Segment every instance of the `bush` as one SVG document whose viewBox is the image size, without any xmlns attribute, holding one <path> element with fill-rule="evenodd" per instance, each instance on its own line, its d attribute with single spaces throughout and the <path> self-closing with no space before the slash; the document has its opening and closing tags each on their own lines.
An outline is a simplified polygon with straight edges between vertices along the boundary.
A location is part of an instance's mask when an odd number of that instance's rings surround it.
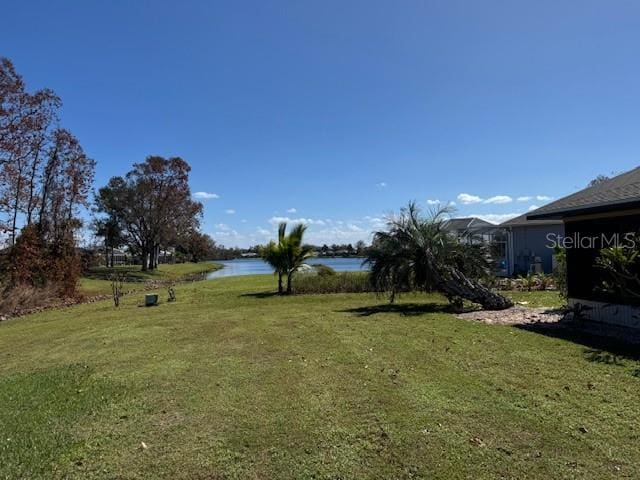
<svg viewBox="0 0 640 480">
<path fill-rule="evenodd" d="M 315 294 L 338 293 L 354 293 L 373 292 L 374 290 L 369 281 L 369 274 L 365 272 L 345 272 L 335 273 L 333 274 L 301 275 L 297 276 L 294 285 L 296 294 Z"/>
<path fill-rule="evenodd" d="M 15 293 L 18 303 L 23 302 L 22 293 L 27 288 L 33 287 L 36 291 L 44 291 L 47 297 L 54 291 L 59 298 L 71 298 L 77 295 L 76 288 L 77 282 L 81 274 L 81 259 L 76 249 L 73 234 L 70 230 L 54 242 L 47 243 L 42 237 L 36 225 L 29 225 L 23 228 L 14 245 L 8 248 L 8 253 L 0 260 L 0 265 L 3 269 L 0 274 L 4 278 L 2 287 L 6 297 Z M 16 289 L 20 292 L 10 292 Z"/>
<path fill-rule="evenodd" d="M 555 253 L 556 262 L 556 266 L 553 273 L 554 282 L 557 289 L 562 299 L 567 299 L 568 295 L 567 286 L 567 271 L 566 250 L 558 248 Z"/>
<path fill-rule="evenodd" d="M 12 316 L 27 313 L 52 306 L 60 304 L 59 293 L 59 286 L 55 285 L 50 285 L 41 287 L 37 287 L 27 284 L 23 284 L 9 288 L 5 286 L 0 288 L 0 315 Z"/>
<path fill-rule="evenodd" d="M 334 269 L 330 267 L 323 264 L 312 264 L 311 266 L 314 268 L 319 276 L 328 276 L 335 275 L 336 273 Z"/>
</svg>

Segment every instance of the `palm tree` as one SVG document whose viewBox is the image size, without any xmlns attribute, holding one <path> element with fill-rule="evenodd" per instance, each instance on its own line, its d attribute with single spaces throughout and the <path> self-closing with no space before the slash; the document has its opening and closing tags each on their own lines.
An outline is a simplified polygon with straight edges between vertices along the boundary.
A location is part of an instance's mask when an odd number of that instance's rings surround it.
<svg viewBox="0 0 640 480">
<path fill-rule="evenodd" d="M 286 229 L 286 223 L 280 223 L 278 231 L 278 242 L 271 241 L 264 247 L 260 248 L 260 253 L 264 261 L 274 268 L 274 273 L 278 278 L 278 293 L 283 295 L 283 286 L 282 279 L 287 269 L 284 245 L 286 241 L 286 237 L 285 233 Z"/>
<path fill-rule="evenodd" d="M 287 281 L 286 294 L 292 294 L 292 279 L 294 274 L 300 267 L 306 259 L 312 256 L 313 248 L 302 243 L 305 231 L 307 227 L 302 224 L 296 225 L 287 236 L 286 231 L 287 224 L 284 222 L 279 224 L 277 242 L 272 241 L 260 250 L 262 258 L 270 265 L 274 268 L 274 272 L 278 277 L 278 293 L 283 295 L 283 276 L 287 275 Z"/>
<path fill-rule="evenodd" d="M 459 303 L 460 299 L 466 299 L 480 304 L 487 310 L 498 310 L 511 307 L 513 303 L 508 299 L 490 290 L 479 282 L 480 277 L 490 274 L 490 262 L 484 246 L 473 242 L 461 242 L 444 230 L 444 223 L 451 210 L 448 206 L 435 211 L 427 218 L 422 218 L 416 204 L 412 202 L 397 216 L 389 218 L 387 231 L 375 232 L 373 243 L 365 262 L 371 265 L 371 281 L 378 292 L 391 292 L 391 303 L 398 292 L 411 290 L 440 291 L 453 303 Z"/>
<path fill-rule="evenodd" d="M 285 239 L 284 243 L 287 284 L 286 294 L 292 294 L 292 278 L 294 273 L 301 267 L 305 260 L 313 255 L 313 249 L 311 246 L 302 244 L 304 235 L 307 228 L 305 224 L 297 224 Z M 282 223 L 280 227 L 286 230 L 286 223 Z"/>
</svg>

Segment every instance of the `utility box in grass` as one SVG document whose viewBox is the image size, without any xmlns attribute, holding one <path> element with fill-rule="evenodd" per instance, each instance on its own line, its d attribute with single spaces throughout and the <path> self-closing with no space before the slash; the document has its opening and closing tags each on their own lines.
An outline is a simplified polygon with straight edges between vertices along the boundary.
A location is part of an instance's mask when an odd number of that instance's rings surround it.
<svg viewBox="0 0 640 480">
<path fill-rule="evenodd" d="M 150 293 L 152 294 L 146 294 L 145 297 L 145 306 L 148 307 L 154 306 L 158 305 L 158 294 Z"/>
</svg>

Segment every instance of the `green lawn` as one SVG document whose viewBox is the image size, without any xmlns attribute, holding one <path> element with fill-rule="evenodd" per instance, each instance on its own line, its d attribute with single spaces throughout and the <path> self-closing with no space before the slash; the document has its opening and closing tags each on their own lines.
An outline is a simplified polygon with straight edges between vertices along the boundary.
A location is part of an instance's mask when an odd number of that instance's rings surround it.
<svg viewBox="0 0 640 480">
<path fill-rule="evenodd" d="M 117 266 L 114 268 L 98 267 L 94 268 L 84 277 L 80 279 L 79 286 L 80 292 L 88 296 L 111 294 L 112 289 L 110 277 L 114 271 L 123 274 L 126 280 L 124 283 L 124 291 L 143 290 L 148 282 L 169 281 L 177 281 L 221 268 L 219 264 L 208 262 L 202 262 L 200 263 L 164 264 L 159 265 L 158 269 L 151 272 L 145 272 L 141 271 L 140 266 Z"/>
<path fill-rule="evenodd" d="M 42 313 L 0 324 L 0 478 L 58 479 L 64 478 L 237 479 L 474 478 L 640 478 L 640 402 L 640 365 L 636 360 L 599 354 L 579 344 L 515 328 L 467 322 L 446 313 L 438 296 L 404 295 L 397 306 L 388 306 L 383 299 L 367 293 L 281 297 L 264 294 L 275 286 L 273 276 L 229 278 L 177 286 L 177 302 L 148 309 L 139 306 L 142 294 L 126 296 L 118 311 L 107 301 Z M 539 302 L 553 294 L 536 294 Z"/>
<path fill-rule="evenodd" d="M 532 307 L 542 307 L 559 308 L 567 304 L 561 297 L 557 291 L 534 291 L 530 292 L 510 291 L 500 292 L 511 298 L 517 305 Z"/>
</svg>

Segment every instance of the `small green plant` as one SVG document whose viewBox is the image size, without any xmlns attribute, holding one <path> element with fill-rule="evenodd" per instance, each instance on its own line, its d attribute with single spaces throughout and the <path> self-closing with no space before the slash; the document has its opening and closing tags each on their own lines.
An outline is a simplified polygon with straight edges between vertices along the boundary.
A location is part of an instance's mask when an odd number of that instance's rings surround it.
<svg viewBox="0 0 640 480">
<path fill-rule="evenodd" d="M 519 277 L 514 281 L 514 285 L 516 290 L 525 292 L 530 292 L 535 289 L 536 283 L 536 275 L 533 273 L 528 273 L 527 275 Z"/>
<path fill-rule="evenodd" d="M 640 299 L 640 280 L 638 277 L 638 271 L 640 271 L 640 253 L 636 248 L 622 247 L 611 247 L 600 250 L 600 254 L 596 259 L 595 265 L 605 272 L 605 277 L 600 288 L 608 293 L 620 294 L 636 300 Z"/>
<path fill-rule="evenodd" d="M 553 282 L 553 277 L 554 276 L 543 273 L 541 273 L 537 275 L 537 286 L 539 290 L 545 291 L 553 287 L 554 283 Z"/>
<path fill-rule="evenodd" d="M 123 296 L 124 275 L 120 273 L 113 273 L 111 276 L 111 282 L 112 296 L 114 303 L 114 307 L 119 307 L 120 298 Z"/>
<path fill-rule="evenodd" d="M 567 269 L 566 250 L 561 248 L 557 247 L 555 251 L 555 257 L 556 263 L 555 268 L 553 272 L 553 280 L 561 298 L 565 299 L 568 297 L 567 284 Z"/>
</svg>

